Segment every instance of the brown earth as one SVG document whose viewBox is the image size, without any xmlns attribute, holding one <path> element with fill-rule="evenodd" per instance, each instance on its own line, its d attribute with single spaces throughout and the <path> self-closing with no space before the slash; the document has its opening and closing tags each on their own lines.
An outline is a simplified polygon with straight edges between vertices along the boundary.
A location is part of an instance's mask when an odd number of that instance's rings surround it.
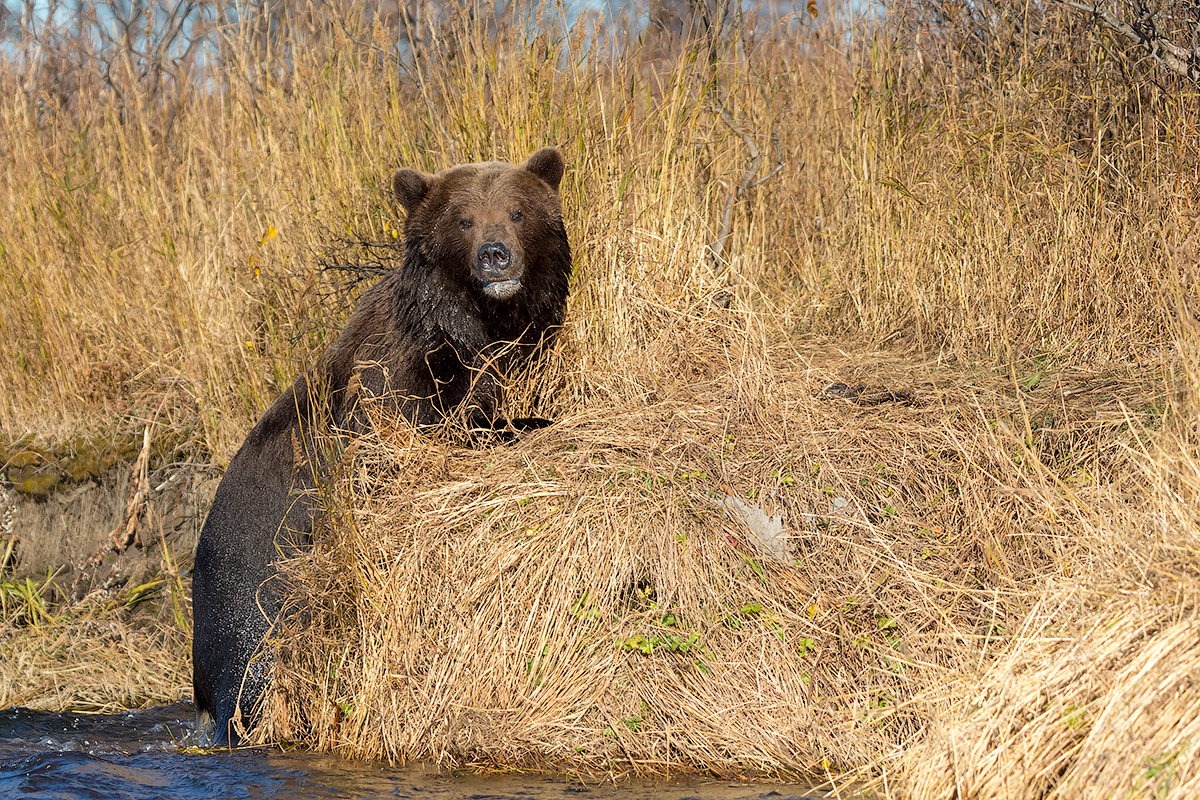
<svg viewBox="0 0 1200 800">
<path fill-rule="evenodd" d="M 10 484 L 0 489 L 0 544 L 11 572 L 0 586 L 0 707 L 15 705 L 47 710 L 113 711 L 191 698 L 189 572 L 197 537 L 216 482 L 209 471 L 187 466 L 152 474 L 147 498 L 134 508 L 134 525 L 128 524 L 133 468 L 122 464 L 95 480 L 61 483 L 43 495 L 21 494 Z M 112 535 L 133 535 L 129 546 L 117 548 Z"/>
</svg>

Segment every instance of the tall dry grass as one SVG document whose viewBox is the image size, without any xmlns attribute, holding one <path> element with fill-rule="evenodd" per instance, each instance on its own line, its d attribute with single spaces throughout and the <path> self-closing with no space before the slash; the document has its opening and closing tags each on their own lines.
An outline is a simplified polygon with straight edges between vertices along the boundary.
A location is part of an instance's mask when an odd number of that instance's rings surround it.
<svg viewBox="0 0 1200 800">
<path fill-rule="evenodd" d="M 347 455 L 321 546 L 291 569 L 304 626 L 284 631 L 268 733 L 358 755 L 551 768 L 872 777 L 905 796 L 1049 796 L 1103 773 L 1111 793 L 1183 795 L 1191 774 L 1187 633 L 1194 581 L 1197 335 L 1193 322 L 1198 128 L 1194 86 L 1130 87 L 1119 55 L 1100 60 L 1101 43 L 1055 15 L 1005 59 L 944 59 L 947 41 L 913 22 L 875 29 L 837 17 L 740 28 L 717 44 L 631 37 L 593 16 L 570 25 L 549 5 L 526 18 L 492 21 L 450 10 L 415 62 L 391 57 L 395 32 L 348 6 L 334 24 L 284 15 L 267 43 L 253 24 L 224 30 L 217 69 L 163 103 L 86 84 L 67 98 L 28 88 L 34 65 L 6 61 L 0 249 L 0 433 L 52 445 L 87 430 L 111 436 L 155 419 L 188 457 L 225 462 L 269 400 L 333 337 L 363 279 L 392 263 L 400 213 L 385 195 L 390 170 L 496 158 L 518 160 L 545 143 L 562 147 L 570 166 L 561 191 L 576 263 L 568 323 L 555 349 L 510 400 L 513 413 L 535 410 L 560 422 L 514 447 L 467 451 L 386 420 Z M 779 516 L 791 537 L 789 559 L 770 561 L 720 501 L 733 495 Z M 835 380 L 914 392 L 918 405 L 858 406 L 821 394 Z"/>
<path fill-rule="evenodd" d="M 3 338 L 10 352 L 0 373 L 0 430 L 54 439 L 120 419 L 135 426 L 161 404 L 179 409 L 176 425 L 196 424 L 197 442 L 223 461 L 270 398 L 332 334 L 347 305 L 342 272 L 317 268 L 339 237 L 384 243 L 399 222 L 384 179 L 397 164 L 429 169 L 481 158 L 519 159 L 544 142 L 558 143 L 571 158 L 564 199 L 577 253 L 576 305 L 591 326 L 580 333 L 599 375 L 615 372 L 655 325 L 642 300 L 671 307 L 732 285 L 742 304 L 766 315 L 774 329 L 912 339 L 928 352 L 994 358 L 1052 355 L 1059 363 L 1123 357 L 1170 340 L 1160 291 L 1173 281 L 1162 248 L 1190 204 L 1196 139 L 1189 95 L 1150 111 L 1163 116 L 1082 153 L 1074 129 L 1081 101 L 1064 87 L 1029 85 L 966 93 L 915 72 L 913 52 L 884 34 L 827 23 L 816 36 L 809 25 L 732 38 L 712 63 L 680 44 L 669 59 L 589 17 L 571 28 L 548 6 L 521 28 L 451 15 L 426 60 L 403 67 L 383 55 L 395 32 L 365 24 L 349 5 L 338 24 L 280 19 L 275 63 L 250 23 L 218 40 L 222 68 L 178 89 L 168 102 L 138 97 L 134 79 L 121 99 L 83 72 L 67 98 L 55 94 L 50 66 L 6 61 L 2 140 L 8 166 L 3 175 Z M 727 268 L 708 268 L 703 249 L 716 239 L 726 201 L 752 162 L 749 143 L 763 156 L 757 185 L 734 205 Z M 327 261 L 353 264 L 353 254 L 334 253 Z M 1169 143 L 1153 137 L 1161 124 L 1170 127 Z"/>
</svg>

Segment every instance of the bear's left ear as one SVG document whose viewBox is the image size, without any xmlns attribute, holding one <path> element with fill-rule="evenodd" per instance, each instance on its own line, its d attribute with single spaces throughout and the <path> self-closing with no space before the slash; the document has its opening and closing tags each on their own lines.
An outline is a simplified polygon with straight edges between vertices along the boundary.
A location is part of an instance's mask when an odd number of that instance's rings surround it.
<svg viewBox="0 0 1200 800">
<path fill-rule="evenodd" d="M 393 174 L 392 183 L 393 192 L 408 214 L 412 214 L 424 199 L 433 180 L 432 176 L 413 169 L 404 168 L 398 170 Z"/>
<path fill-rule="evenodd" d="M 529 158 L 524 167 L 547 183 L 557 193 L 565 167 L 562 156 L 556 148 L 547 147 L 539 150 Z"/>
</svg>

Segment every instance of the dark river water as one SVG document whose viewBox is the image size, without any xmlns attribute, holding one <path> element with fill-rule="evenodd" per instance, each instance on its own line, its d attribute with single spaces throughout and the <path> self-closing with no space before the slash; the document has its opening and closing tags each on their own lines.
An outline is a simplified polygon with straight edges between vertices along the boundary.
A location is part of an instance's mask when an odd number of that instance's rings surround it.
<svg viewBox="0 0 1200 800">
<path fill-rule="evenodd" d="M 450 775 L 420 766 L 395 767 L 373 762 L 357 762 L 301 750 L 282 752 L 277 749 L 196 752 L 183 749 L 195 743 L 192 705 L 180 704 L 114 715 L 56 714 L 13 708 L 0 711 L 0 798 L 102 798 L 110 800 L 229 798 L 407 798 L 495 800 L 594 800 L 646 798 L 657 800 L 743 800 L 826 797 L 804 786 L 697 781 L 639 782 L 587 785 L 554 778 L 517 775 Z"/>
</svg>

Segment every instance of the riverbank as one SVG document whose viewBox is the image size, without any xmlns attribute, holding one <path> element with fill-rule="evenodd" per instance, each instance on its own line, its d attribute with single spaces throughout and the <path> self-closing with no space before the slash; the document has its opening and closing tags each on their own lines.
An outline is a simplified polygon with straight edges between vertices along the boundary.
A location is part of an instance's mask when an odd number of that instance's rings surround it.
<svg viewBox="0 0 1200 800">
<path fill-rule="evenodd" d="M 359 758 L 419 759 L 484 768 L 655 774 L 696 771 L 723 776 L 889 778 L 902 797 L 946 796 L 915 752 L 944 765 L 946 780 L 1009 775 L 1003 788 L 1020 797 L 1005 747 L 1025 756 L 1015 741 L 989 755 L 1006 768 L 973 772 L 956 752 L 938 754 L 936 742 L 985 726 L 976 708 L 966 725 L 959 704 L 1016 673 L 1064 668 L 1089 651 L 1088 627 L 1113 628 L 1110 646 L 1134 663 L 1141 647 L 1166 646 L 1187 624 L 1168 631 L 1161 614 L 1191 614 L 1150 576 L 1169 567 L 1160 550 L 1190 546 L 1178 531 L 1144 528 L 1163 511 L 1138 450 L 1163 400 L 1153 363 L 1019 379 L 919 359 L 919 353 L 806 344 L 778 347 L 764 363 L 740 358 L 682 362 L 688 375 L 637 405 L 578 414 L 509 447 L 478 451 L 414 439 L 404 428 L 360 441 L 326 502 L 336 511 L 320 547 L 291 568 L 304 623 L 280 636 L 279 678 L 265 739 L 298 740 Z M 1094 682 L 1076 686 L 1064 675 L 1060 693 L 1020 699 L 1085 743 L 1109 695 Z M 1160 612 L 1134 623 L 1102 595 L 1131 593 Z M 870 406 L 829 395 L 830 384 L 867 382 Z M 1156 667 L 1182 680 L 1191 667 L 1171 656 Z M 1012 711 L 1004 691 L 986 709 L 1000 720 Z M 680 341 L 712 341 L 695 330 L 680 330 Z M 731 321 L 717 310 L 694 326 Z M 1125 747 L 1138 764 L 1156 754 Z"/>
<path fill-rule="evenodd" d="M 1068 775 L 1108 763 L 1108 788 L 1138 780 L 1178 781 L 1189 752 L 1172 744 L 1193 720 L 1188 635 L 1195 628 L 1188 494 L 1200 490 L 1200 472 L 1162 447 L 1182 420 L 1163 417 L 1163 372 L 1157 361 L 1011 376 L 939 363 L 909 349 L 799 340 L 771 346 L 764 360 L 731 359 L 724 348 L 699 348 L 679 375 L 635 408 L 590 409 L 513 444 L 479 450 L 416 433 L 386 418 L 350 452 L 342 480 L 324 498 L 335 512 L 312 556 L 291 566 L 304 625 L 283 630 L 277 687 L 263 739 L 293 741 L 357 758 L 433 761 L 444 766 L 623 774 L 862 780 L 885 776 L 902 797 L 940 797 L 973 785 L 980 796 L 1038 796 L 1041 778 L 1012 766 L 1032 752 L 1077 753 Z M 107 711 L 180 699 L 190 687 L 187 575 L 193 531 L 120 557 L 141 564 L 111 588 L 20 612 L 8 590 L 0 679 L 6 705 Z M 683 324 L 675 342 L 708 341 L 735 326 L 733 311 L 713 308 Z M 1084 755 L 1115 737 L 1135 775 L 1113 775 L 1113 762 Z M 87 497 L 121 518 L 121 493 L 97 484 Z"/>
</svg>

